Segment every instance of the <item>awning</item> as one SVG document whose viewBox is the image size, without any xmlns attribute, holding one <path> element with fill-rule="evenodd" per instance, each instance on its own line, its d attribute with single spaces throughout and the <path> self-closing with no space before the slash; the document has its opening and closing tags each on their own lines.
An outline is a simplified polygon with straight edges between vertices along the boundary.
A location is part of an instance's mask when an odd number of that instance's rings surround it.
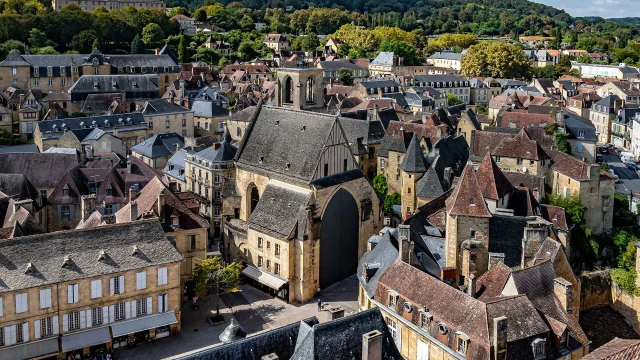
<svg viewBox="0 0 640 360">
<path fill-rule="evenodd" d="M 95 345 L 103 344 L 111 341 L 109 329 L 106 325 L 102 327 L 92 328 L 87 330 L 71 333 L 64 334 L 62 337 L 62 351 L 65 352 Z"/>
<path fill-rule="evenodd" d="M 275 290 L 279 290 L 281 287 L 287 283 L 287 281 L 272 274 L 263 271 L 255 267 L 248 265 L 241 273 Z"/>
<path fill-rule="evenodd" d="M 25 344 L 8 347 L 0 349 L 0 359 L 7 360 L 20 360 L 43 356 L 51 354 L 58 354 L 58 337 L 54 335 L 54 337 L 36 341 L 29 342 Z"/>
<path fill-rule="evenodd" d="M 162 313 L 137 318 L 121 322 L 111 324 L 112 333 L 114 338 L 120 336 L 130 334 L 176 323 L 178 322 L 177 320 L 174 311 Z"/>
</svg>

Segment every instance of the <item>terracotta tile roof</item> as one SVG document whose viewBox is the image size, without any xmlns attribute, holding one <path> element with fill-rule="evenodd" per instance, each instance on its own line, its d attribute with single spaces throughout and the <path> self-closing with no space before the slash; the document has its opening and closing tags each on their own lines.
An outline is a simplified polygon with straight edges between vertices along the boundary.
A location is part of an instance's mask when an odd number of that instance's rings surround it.
<svg viewBox="0 0 640 360">
<path fill-rule="evenodd" d="M 158 215 L 158 198 L 161 193 L 164 194 L 165 205 L 164 210 L 165 219 L 163 219 L 165 231 L 172 230 L 170 217 L 176 214 L 179 218 L 179 226 L 175 229 L 184 230 L 202 228 L 209 228 L 209 224 L 203 219 L 194 213 L 156 177 L 143 188 L 135 199 L 138 207 L 138 219 L 146 218 L 145 213 L 151 213 L 157 217 Z M 131 203 L 129 203 L 115 213 L 116 223 L 130 222 L 131 213 Z"/>
<path fill-rule="evenodd" d="M 533 126 L 542 127 L 551 124 L 555 123 L 555 116 L 550 114 L 525 113 L 517 112 L 509 112 L 505 111 L 498 118 L 496 126 L 501 127 L 510 127 L 521 128 Z"/>
<path fill-rule="evenodd" d="M 418 216 L 426 217 L 429 223 L 441 229 L 445 229 L 446 215 L 446 201 L 452 193 L 452 189 L 444 193 L 438 197 L 419 207 L 416 211 L 416 213 L 411 217 Z M 411 218 L 406 220 L 409 221 Z"/>
<path fill-rule="evenodd" d="M 553 223 L 553 227 L 557 229 L 564 230 L 568 230 L 569 228 L 567 222 L 566 216 L 565 209 L 557 206 L 549 205 L 540 205 L 540 209 L 541 215 L 544 219 Z"/>
<path fill-rule="evenodd" d="M 531 139 L 524 129 L 522 129 L 514 138 L 504 138 L 493 150 L 490 154 L 497 156 L 513 158 L 520 158 L 528 160 L 542 160 L 550 158 L 540 146 L 539 146 L 537 141 Z"/>
<path fill-rule="evenodd" d="M 327 87 L 327 91 L 326 95 L 333 95 L 337 94 L 348 95 L 351 91 L 353 87 L 352 86 L 336 85 L 332 85 Z"/>
<path fill-rule="evenodd" d="M 477 217 L 491 217 L 482 194 L 482 190 L 480 186 L 472 164 L 468 164 L 463 171 L 461 176 L 450 198 L 446 200 L 447 212 L 451 215 L 461 215 Z"/>
<path fill-rule="evenodd" d="M 553 150 L 548 153 L 552 159 L 552 163 L 551 167 L 553 171 L 556 171 L 574 180 L 581 181 L 590 181 L 590 170 L 591 166 L 598 166 L 597 164 L 593 165 L 590 165 L 570 155 L 557 151 Z"/>
<path fill-rule="evenodd" d="M 497 200 L 501 199 L 506 195 L 510 193 L 513 189 L 512 185 L 499 168 L 491 156 L 488 153 L 481 164 L 477 169 L 476 173 L 484 198 L 488 199 Z"/>
<path fill-rule="evenodd" d="M 471 141 L 471 156 L 478 158 L 484 158 L 485 155 L 489 153 L 494 154 L 494 149 L 501 143 L 503 139 L 508 139 L 514 136 L 510 133 L 494 132 L 474 130 L 472 134 Z"/>
<path fill-rule="evenodd" d="M 615 338 L 614 340 L 595 350 L 581 359 L 585 360 L 635 360 L 640 358 L 640 340 Z"/>
<path fill-rule="evenodd" d="M 640 335 L 625 321 L 625 317 L 614 309 L 609 305 L 604 305 L 581 310 L 579 322 L 592 343 L 590 347 L 591 350 L 598 349 L 602 347 L 606 348 L 608 343 L 616 338 L 625 339 L 633 339 L 640 342 Z M 605 277 L 608 281 L 609 276 Z"/>
<path fill-rule="evenodd" d="M 477 292 L 476 293 L 477 298 L 482 301 L 500 296 L 511 274 L 510 268 L 502 262 L 495 265 L 488 271 L 478 278 L 476 285 Z"/>
</svg>

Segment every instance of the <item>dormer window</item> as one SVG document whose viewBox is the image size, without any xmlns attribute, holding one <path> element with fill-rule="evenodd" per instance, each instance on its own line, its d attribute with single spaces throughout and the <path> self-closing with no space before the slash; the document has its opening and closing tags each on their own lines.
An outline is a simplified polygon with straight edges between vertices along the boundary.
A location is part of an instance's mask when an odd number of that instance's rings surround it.
<svg viewBox="0 0 640 360">
<path fill-rule="evenodd" d="M 69 190 L 68 186 L 65 185 L 64 189 L 63 187 L 63 197 L 65 197 L 65 198 L 69 197 Z"/>
<path fill-rule="evenodd" d="M 421 309 L 423 310 L 420 310 L 420 324 L 421 328 L 429 330 L 433 317 L 431 313 L 425 309 Z"/>
<path fill-rule="evenodd" d="M 178 216 L 172 216 L 171 219 L 172 227 L 177 228 L 179 227 L 179 220 Z"/>
<path fill-rule="evenodd" d="M 396 291 L 392 290 L 389 290 L 388 307 L 393 310 L 396 311 L 399 295 Z"/>
<path fill-rule="evenodd" d="M 108 197 L 112 197 L 113 195 L 113 189 L 109 187 L 109 188 L 106 189 L 106 196 Z"/>
<path fill-rule="evenodd" d="M 470 196 L 469 203 L 471 205 L 475 205 L 475 198 L 471 197 Z"/>
<path fill-rule="evenodd" d="M 546 358 L 546 340 L 542 338 L 537 338 L 531 343 L 534 359 L 542 359 Z"/>
<path fill-rule="evenodd" d="M 456 333 L 456 351 L 461 354 L 466 355 L 467 350 L 470 339 L 469 338 L 465 333 L 459 331 L 457 332 Z"/>
</svg>

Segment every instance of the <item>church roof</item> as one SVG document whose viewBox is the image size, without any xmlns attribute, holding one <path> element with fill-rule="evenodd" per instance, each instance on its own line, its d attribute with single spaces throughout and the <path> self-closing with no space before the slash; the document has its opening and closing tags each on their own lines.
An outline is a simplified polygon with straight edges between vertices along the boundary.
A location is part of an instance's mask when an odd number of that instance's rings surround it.
<svg viewBox="0 0 640 360">
<path fill-rule="evenodd" d="M 472 165 L 468 164 L 465 168 L 451 197 L 447 201 L 447 211 L 452 215 L 458 215 L 478 217 L 492 217 L 485 203 L 481 188 Z"/>
<path fill-rule="evenodd" d="M 410 173 L 423 173 L 427 171 L 427 166 L 423 151 L 420 146 L 420 142 L 418 138 L 415 133 L 414 133 L 405 155 L 401 164 L 400 163 L 400 168 L 404 171 Z"/>
<path fill-rule="evenodd" d="M 490 154 L 487 154 L 478 169 L 476 173 L 484 198 L 495 200 L 499 200 L 512 191 L 513 187 L 512 185 L 494 161 Z"/>
</svg>

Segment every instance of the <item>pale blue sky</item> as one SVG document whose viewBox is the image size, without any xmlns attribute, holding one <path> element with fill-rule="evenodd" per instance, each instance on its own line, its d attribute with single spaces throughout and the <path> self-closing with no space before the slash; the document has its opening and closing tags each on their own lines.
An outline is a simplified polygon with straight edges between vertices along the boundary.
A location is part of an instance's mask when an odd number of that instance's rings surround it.
<svg viewBox="0 0 640 360">
<path fill-rule="evenodd" d="M 631 17 L 640 17 L 640 1 L 636 0 L 533 0 L 533 1 L 555 7 L 564 10 L 572 16 L 599 16 L 604 18 Z"/>
</svg>

